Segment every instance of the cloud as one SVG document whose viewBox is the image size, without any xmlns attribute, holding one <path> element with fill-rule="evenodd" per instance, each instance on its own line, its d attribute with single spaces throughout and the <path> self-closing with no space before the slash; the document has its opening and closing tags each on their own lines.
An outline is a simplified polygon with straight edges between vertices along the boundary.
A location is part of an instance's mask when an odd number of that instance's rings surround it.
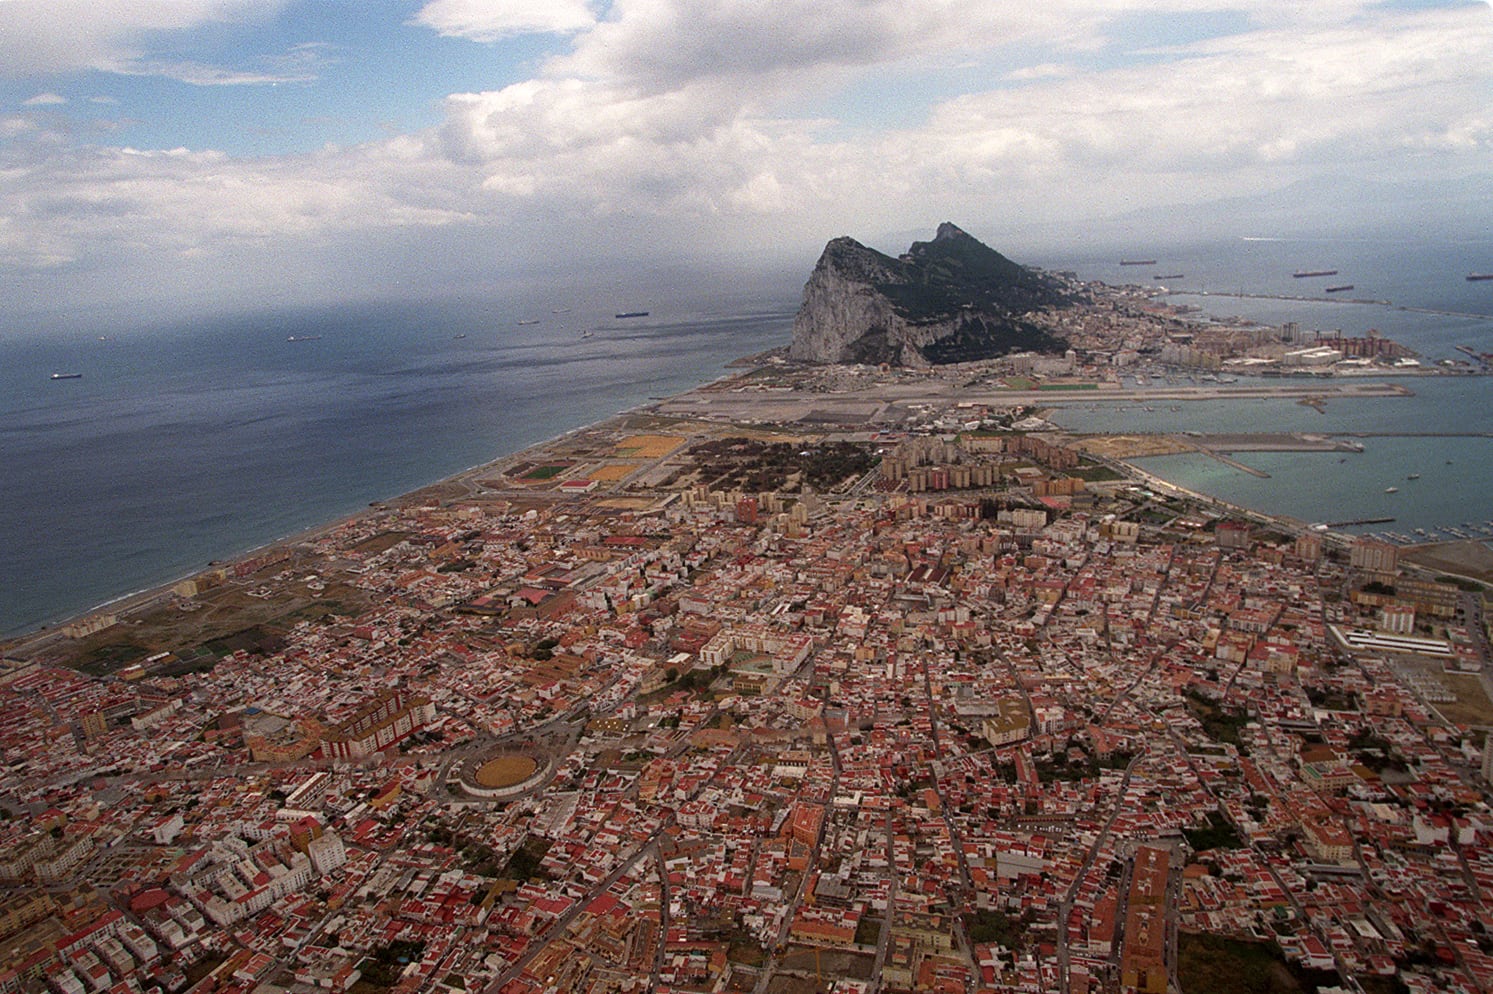
<svg viewBox="0 0 1493 994">
<path fill-rule="evenodd" d="M 116 0 L 107 4 L 91 0 L 0 0 L 0 77 L 21 78 L 86 70 L 116 71 L 130 66 L 143 57 L 149 33 L 178 31 L 215 23 L 228 23 L 267 18 L 282 8 L 288 0 Z"/>
<path fill-rule="evenodd" d="M 56 266 L 106 256 L 177 258 L 241 246 L 320 237 L 330 233 L 362 230 L 441 226 L 470 218 L 452 199 L 451 165 L 415 157 L 407 139 L 361 149 L 355 156 L 334 150 L 310 156 L 248 161 L 209 151 L 82 148 L 24 158 L 12 152 L 0 165 L 0 200 L 7 225 L 0 228 L 0 263 L 23 268 Z"/>
<path fill-rule="evenodd" d="M 300 45 L 281 55 L 260 58 L 252 68 L 235 68 L 190 62 L 142 59 L 119 66 L 116 71 L 124 75 L 156 76 L 198 86 L 268 85 L 286 83 L 307 83 L 317 79 L 322 68 L 324 46 Z"/>
<path fill-rule="evenodd" d="M 68 103 L 68 99 L 52 92 L 42 92 L 24 101 L 23 106 L 31 107 L 64 105 Z"/>
<path fill-rule="evenodd" d="M 431 0 L 416 15 L 412 22 L 435 30 L 443 36 L 464 38 L 487 43 L 522 34 L 541 33 L 573 33 L 591 28 L 595 23 L 595 17 L 584 0 Z"/>
<path fill-rule="evenodd" d="M 1322 0 L 1322 7 L 1262 0 L 1214 36 L 1186 44 L 1117 41 L 1123 0 L 1052 0 L 1030 13 L 1026 5 L 935 0 L 860 0 L 831 9 L 807 0 L 614 0 L 603 19 L 576 28 L 569 50 L 520 83 L 447 97 L 438 128 L 305 155 L 246 160 L 204 151 L 138 151 L 74 146 L 56 116 L 37 111 L 0 122 L 0 263 L 56 271 L 229 257 L 246 249 L 297 258 L 332 241 L 374 254 L 395 239 L 433 268 L 441 254 L 407 247 L 460 230 L 492 244 L 549 245 L 575 256 L 578 232 L 588 251 L 683 252 L 719 246 L 777 252 L 813 245 L 831 234 L 918 230 L 949 216 L 977 227 L 1048 224 L 1077 230 L 1144 205 L 1186 205 L 1262 194 L 1314 178 L 1351 192 L 1366 175 L 1384 179 L 1453 177 L 1482 169 L 1493 146 L 1493 119 L 1486 102 L 1493 62 L 1493 25 L 1485 7 L 1395 13 L 1347 0 Z M 446 33 L 487 41 L 536 21 L 521 5 L 427 3 L 419 23 Z M 1217 0 L 1172 0 L 1163 12 L 1214 12 Z M 907 109 L 892 127 L 880 107 L 900 102 Z"/>
</svg>

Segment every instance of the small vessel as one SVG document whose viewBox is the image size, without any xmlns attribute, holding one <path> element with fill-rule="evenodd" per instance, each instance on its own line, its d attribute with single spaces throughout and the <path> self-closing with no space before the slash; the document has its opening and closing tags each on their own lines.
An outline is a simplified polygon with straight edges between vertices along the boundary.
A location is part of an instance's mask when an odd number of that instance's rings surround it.
<svg viewBox="0 0 1493 994">
<path fill-rule="evenodd" d="M 618 312 L 613 316 L 617 319 L 623 319 L 649 316 L 650 311 L 631 311 L 629 312 Z"/>
<path fill-rule="evenodd" d="M 320 340 L 323 336 L 317 335 L 300 336 L 294 335 L 289 335 L 286 340 L 288 342 L 302 342 Z"/>
<path fill-rule="evenodd" d="M 1394 486 L 1389 487 L 1385 488 L 1384 492 L 1388 494 L 1398 493 L 1398 488 Z"/>
<path fill-rule="evenodd" d="M 1118 264 L 1122 266 L 1146 266 L 1155 265 L 1157 260 L 1153 259 L 1142 259 L 1132 260 L 1122 259 Z"/>
<path fill-rule="evenodd" d="M 1345 284 L 1343 285 L 1329 286 L 1325 288 L 1325 293 L 1333 293 L 1354 290 L 1354 284 Z"/>
<path fill-rule="evenodd" d="M 1302 278 L 1317 277 L 1337 275 L 1338 270 L 1334 269 L 1325 269 L 1323 270 L 1301 270 L 1293 273 L 1294 278 Z"/>
<path fill-rule="evenodd" d="M 50 379 L 55 381 L 60 380 L 81 379 L 83 374 L 78 372 L 64 373 L 59 372 L 51 374 Z"/>
<path fill-rule="evenodd" d="M 1474 273 L 1466 276 L 1466 280 L 1470 282 L 1493 280 L 1493 273 Z"/>
</svg>

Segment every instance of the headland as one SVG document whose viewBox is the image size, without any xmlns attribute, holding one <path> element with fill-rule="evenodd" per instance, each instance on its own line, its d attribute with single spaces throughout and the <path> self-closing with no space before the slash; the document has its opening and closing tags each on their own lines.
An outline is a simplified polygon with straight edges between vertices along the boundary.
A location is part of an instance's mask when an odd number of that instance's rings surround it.
<svg viewBox="0 0 1493 994">
<path fill-rule="evenodd" d="M 1493 984 L 1493 951 L 1481 948 L 1493 859 L 1486 624 L 1478 584 L 1442 571 L 1480 563 L 1446 556 L 1415 566 L 1397 546 L 1223 504 L 1151 478 L 1123 461 L 1142 443 L 1228 454 L 1285 446 L 1337 452 L 1352 440 L 1317 435 L 1074 436 L 1041 417 L 1053 399 L 1122 391 L 1113 352 L 1081 344 L 1065 356 L 1012 356 L 920 370 L 790 364 L 778 358 L 518 452 L 49 632 L 7 642 L 0 686 L 9 762 L 0 780 L 20 945 L 40 980 L 66 990 L 83 974 L 162 975 L 167 989 L 620 992 L 660 987 L 772 991 L 917 989 L 928 977 L 961 989 L 1199 988 L 1267 961 L 1280 984 Z M 1199 403 L 1238 392 L 1334 404 L 1407 395 L 1403 381 L 1266 379 L 1163 385 L 1135 402 Z M 1122 346 L 1145 326 L 1178 318 L 1117 290 L 1084 315 Z M 1429 930 L 1418 919 L 1428 901 L 1445 910 Z"/>
</svg>

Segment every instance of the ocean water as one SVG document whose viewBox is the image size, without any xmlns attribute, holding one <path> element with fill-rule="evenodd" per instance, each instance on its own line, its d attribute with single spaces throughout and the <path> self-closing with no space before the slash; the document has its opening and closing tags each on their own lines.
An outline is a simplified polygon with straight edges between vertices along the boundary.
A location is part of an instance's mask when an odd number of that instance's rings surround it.
<svg viewBox="0 0 1493 994">
<path fill-rule="evenodd" d="M 441 301 L 269 313 L 166 328 L 109 330 L 102 340 L 92 327 L 68 335 L 0 341 L 0 576 L 0 631 L 11 634 L 58 621 L 120 596 L 166 582 L 311 526 L 319 525 L 538 441 L 723 375 L 725 362 L 787 342 L 796 300 L 698 285 L 629 295 L 609 286 L 589 294 L 562 287 L 521 300 Z M 649 317 L 616 320 L 615 310 L 651 310 Z M 82 372 L 82 379 L 51 381 L 53 372 Z"/>
<path fill-rule="evenodd" d="M 788 342 L 802 276 L 746 282 L 656 271 L 618 279 L 434 301 L 266 312 L 163 327 L 80 322 L 65 334 L 0 334 L 0 633 L 17 634 L 172 579 L 549 437 L 722 375 L 729 360 Z M 1435 358 L 1454 357 L 1457 343 L 1493 352 L 1493 318 L 1428 314 L 1366 304 L 1224 298 L 1219 292 L 1307 294 L 1329 284 L 1291 278 L 1297 268 L 1338 268 L 1331 284 L 1354 282 L 1353 296 L 1476 315 L 1493 314 L 1493 282 L 1466 283 L 1465 273 L 1493 271 L 1493 243 L 1258 241 L 1237 240 L 1165 250 L 1134 249 L 1197 296 L 1178 298 L 1219 314 L 1357 333 L 1373 327 Z M 1271 474 L 1265 481 L 1206 459 L 1179 457 L 1146 463 L 1158 475 L 1241 504 L 1316 521 L 1394 514 L 1402 531 L 1493 519 L 1493 451 L 1485 438 L 1365 438 L 1362 455 L 1243 454 L 1240 459 Z M 1414 398 L 1329 403 L 1325 415 L 1289 402 L 1184 403 L 1177 412 L 1127 403 L 1099 407 L 1076 398 L 1055 419 L 1077 430 L 1322 431 L 1360 432 L 1493 431 L 1493 379 L 1413 380 Z M 1119 267 L 1117 255 L 1021 260 L 1109 282 L 1150 282 L 1150 267 Z M 618 321 L 615 311 L 650 310 L 650 317 Z M 50 381 L 53 372 L 82 372 L 81 380 Z"/>
<path fill-rule="evenodd" d="M 1165 480 L 1256 510 L 1322 523 L 1393 516 L 1394 522 L 1342 529 L 1351 532 L 1395 532 L 1415 539 L 1456 537 L 1449 527 L 1481 539 L 1493 514 L 1493 436 L 1493 404 L 1493 376 L 1386 377 L 1414 392 L 1410 397 L 1327 401 L 1323 413 L 1290 400 L 1090 403 L 1077 397 L 1053 413 L 1053 421 L 1076 431 L 1316 432 L 1359 436 L 1363 453 L 1234 453 L 1234 459 L 1269 475 L 1264 479 L 1196 454 L 1137 460 L 1137 464 Z M 1170 300 L 1196 306 L 1215 317 L 1240 317 L 1270 326 L 1296 320 L 1307 334 L 1315 330 L 1361 336 L 1372 330 L 1419 351 L 1426 363 L 1465 358 L 1457 345 L 1493 352 L 1493 281 L 1468 282 L 1467 273 L 1493 271 L 1493 243 L 1258 241 L 1237 241 L 1129 256 L 1157 259 L 1156 267 L 1119 267 L 1117 258 L 1060 260 L 1048 264 L 1109 282 L 1150 283 L 1154 274 L 1184 274 L 1183 279 L 1163 281 L 1168 289 L 1184 291 Z M 1390 304 L 1355 304 L 1324 293 L 1326 285 L 1354 284 L 1347 296 Z M 1336 268 L 1340 272 L 1329 278 L 1294 278 L 1295 271 Z M 1231 296 L 1240 293 L 1311 299 L 1278 299 Z"/>
</svg>

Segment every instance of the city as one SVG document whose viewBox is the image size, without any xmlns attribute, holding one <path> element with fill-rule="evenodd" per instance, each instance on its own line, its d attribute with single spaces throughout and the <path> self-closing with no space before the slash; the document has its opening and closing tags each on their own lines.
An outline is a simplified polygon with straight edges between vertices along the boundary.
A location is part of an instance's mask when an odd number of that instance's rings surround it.
<svg viewBox="0 0 1493 994">
<path fill-rule="evenodd" d="M 1410 568 L 1392 543 L 1271 523 L 1130 478 L 1015 407 L 930 402 L 897 431 L 818 422 L 768 426 L 665 413 L 696 401 L 689 395 L 566 436 L 113 610 L 7 645 L 0 703 L 5 715 L 3 991 L 644 991 L 1221 991 L 1221 977 L 1262 978 L 1276 990 L 1484 990 L 1493 988 L 1493 815 L 1489 809 L 1487 651 L 1475 585 Z"/>
</svg>

